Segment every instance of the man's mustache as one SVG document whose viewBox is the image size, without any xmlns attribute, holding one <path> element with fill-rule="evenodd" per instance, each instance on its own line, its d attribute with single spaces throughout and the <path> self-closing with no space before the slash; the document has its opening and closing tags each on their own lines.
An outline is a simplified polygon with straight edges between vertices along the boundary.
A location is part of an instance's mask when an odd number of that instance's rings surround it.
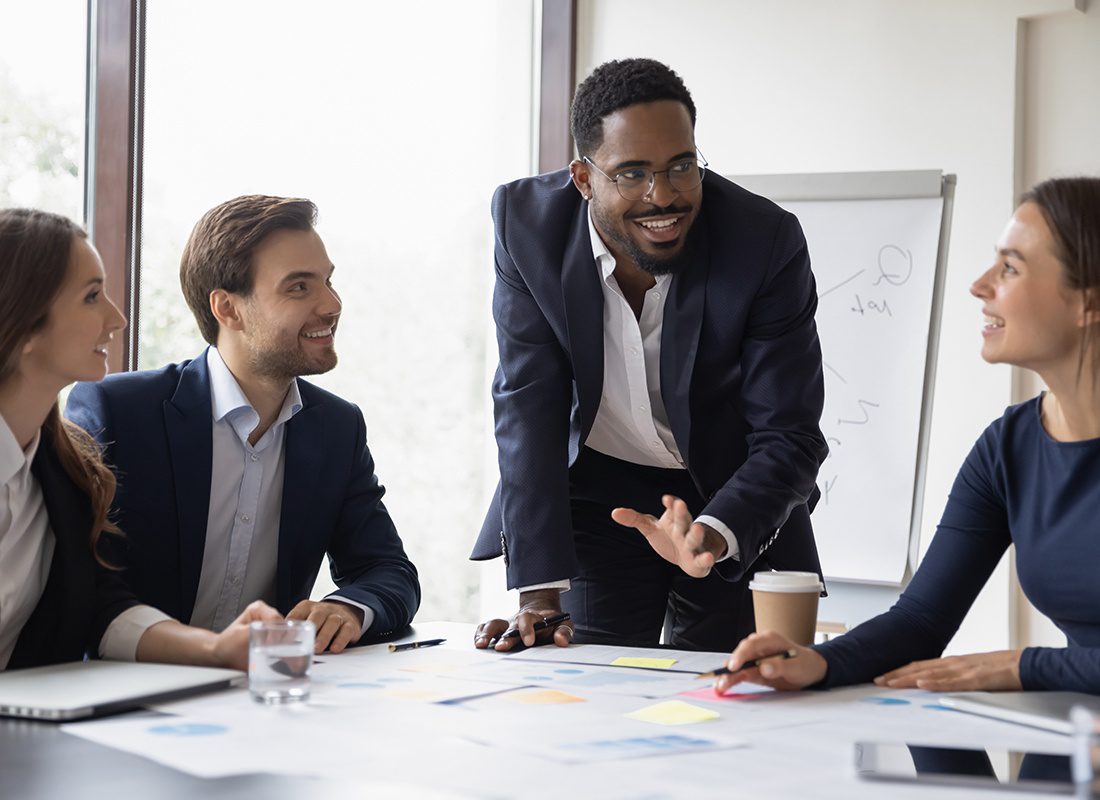
<svg viewBox="0 0 1100 800">
<path fill-rule="evenodd" d="M 679 206 L 671 205 L 667 207 L 657 207 L 655 206 L 648 210 L 639 214 L 632 215 L 627 219 L 636 220 L 641 220 L 673 214 L 686 214 L 691 212 L 693 208 L 691 205 Z"/>
</svg>

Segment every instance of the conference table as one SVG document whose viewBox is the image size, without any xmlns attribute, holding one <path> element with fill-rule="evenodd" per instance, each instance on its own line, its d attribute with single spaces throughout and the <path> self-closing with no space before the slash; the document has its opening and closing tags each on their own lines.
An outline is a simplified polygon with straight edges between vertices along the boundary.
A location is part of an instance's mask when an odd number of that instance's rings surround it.
<svg viewBox="0 0 1100 800">
<path fill-rule="evenodd" d="M 506 656 L 472 649 L 473 625 L 443 622 L 417 624 L 402 641 L 447 638 L 441 646 L 395 653 L 380 644 L 315 659 L 311 700 L 298 706 L 266 707 L 253 702 L 242 687 L 106 718 L 67 724 L 0 720 L 0 798 L 132 797 L 305 799 L 314 797 L 447 798 L 620 798 L 632 800 L 691 797 L 960 799 L 994 795 L 972 789 L 869 781 L 856 776 L 853 757 L 856 742 L 872 741 L 1069 753 L 1070 741 L 1060 735 L 953 711 L 938 705 L 936 695 L 913 690 L 885 690 L 869 685 L 836 690 L 789 693 L 754 691 L 719 699 L 691 671 L 720 666 L 724 655 L 605 647 L 537 648 Z M 1020 798 L 1046 795 L 1014 792 Z"/>
</svg>

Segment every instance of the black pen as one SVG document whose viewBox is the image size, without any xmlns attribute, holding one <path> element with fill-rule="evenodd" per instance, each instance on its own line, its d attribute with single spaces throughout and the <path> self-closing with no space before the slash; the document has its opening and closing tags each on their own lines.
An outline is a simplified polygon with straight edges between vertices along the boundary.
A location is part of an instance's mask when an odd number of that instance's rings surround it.
<svg viewBox="0 0 1100 800">
<path fill-rule="evenodd" d="M 434 639 L 419 641 L 409 642 L 398 644 L 390 644 L 389 647 L 390 652 L 398 652 L 439 645 L 447 640 L 443 638 Z"/>
<path fill-rule="evenodd" d="M 570 613 L 561 613 L 543 619 L 535 623 L 533 627 L 535 631 L 544 630 L 547 628 L 561 623 L 570 620 Z M 490 647 L 500 640 L 520 637 L 520 633 L 518 629 L 513 629 L 505 633 L 500 637 L 490 641 Z"/>
<path fill-rule="evenodd" d="M 784 660 L 793 658 L 798 655 L 798 651 L 794 648 L 783 651 L 763 656 L 756 659 L 748 660 L 741 665 L 738 670 L 732 670 L 724 666 L 709 672 L 703 673 L 696 676 L 698 678 L 711 678 L 740 671 L 751 668 L 757 667 L 761 661 L 774 658 L 779 658 Z"/>
</svg>

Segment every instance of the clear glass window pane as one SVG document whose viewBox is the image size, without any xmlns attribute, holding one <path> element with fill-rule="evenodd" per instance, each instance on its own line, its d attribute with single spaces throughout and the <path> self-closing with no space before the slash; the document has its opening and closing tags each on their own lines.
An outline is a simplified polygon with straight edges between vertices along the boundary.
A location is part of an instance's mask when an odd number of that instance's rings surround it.
<svg viewBox="0 0 1100 800">
<path fill-rule="evenodd" d="M 478 569 L 466 560 L 496 479 L 488 390 L 495 349 L 489 307 L 494 272 L 489 202 L 495 185 L 531 173 L 533 3 L 503 0 L 455 3 L 444 0 L 379 4 L 278 0 L 158 2 L 148 5 L 139 365 L 146 369 L 196 356 L 204 345 L 179 290 L 178 267 L 182 247 L 200 214 L 222 201 L 248 192 L 308 197 L 320 207 L 318 230 L 337 269 L 333 281 L 345 304 L 336 342 L 341 364 L 315 382 L 360 406 L 366 418 L 369 442 L 398 529 L 423 579 L 422 619 L 472 619 L 477 616 Z"/>
<path fill-rule="evenodd" d="M 84 214 L 84 170 L 87 40 L 87 0 L 0 0 L 0 207 L 23 206 L 49 210 L 82 222 Z"/>
</svg>

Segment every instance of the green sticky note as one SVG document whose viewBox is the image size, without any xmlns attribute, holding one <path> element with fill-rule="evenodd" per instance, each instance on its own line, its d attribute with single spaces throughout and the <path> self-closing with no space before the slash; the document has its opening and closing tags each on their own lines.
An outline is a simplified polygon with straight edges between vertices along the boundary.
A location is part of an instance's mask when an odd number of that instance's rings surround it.
<svg viewBox="0 0 1100 800">
<path fill-rule="evenodd" d="M 630 718 L 665 725 L 684 725 L 712 720 L 720 718 L 720 714 L 713 710 L 700 707 L 681 701 L 673 700 L 658 703 L 624 715 Z"/>
<path fill-rule="evenodd" d="M 667 669 L 676 663 L 677 659 L 667 658 L 620 657 L 612 661 L 611 665 L 616 666 L 649 668 L 654 669 Z"/>
</svg>

